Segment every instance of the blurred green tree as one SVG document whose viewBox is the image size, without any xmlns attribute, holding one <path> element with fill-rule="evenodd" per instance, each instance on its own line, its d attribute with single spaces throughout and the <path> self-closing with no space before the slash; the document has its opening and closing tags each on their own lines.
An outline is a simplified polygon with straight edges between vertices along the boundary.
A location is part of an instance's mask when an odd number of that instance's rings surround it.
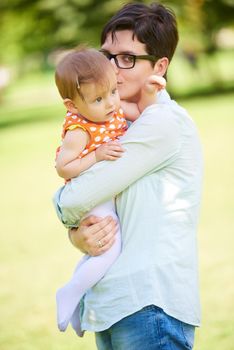
<svg viewBox="0 0 234 350">
<path fill-rule="evenodd" d="M 184 45 L 193 50 L 201 51 L 208 54 L 214 52 L 218 49 L 217 44 L 216 35 L 221 28 L 227 27 L 231 27 L 234 29 L 234 0 L 171 0 L 167 1 L 163 0 L 163 4 L 170 5 L 175 10 L 180 26 L 180 31 L 183 36 Z"/>
<path fill-rule="evenodd" d="M 59 48 L 69 48 L 76 45 L 80 42 L 86 42 L 91 45 L 98 46 L 101 29 L 104 24 L 126 1 L 118 0 L 1 0 L 0 5 L 0 64 L 11 64 L 20 61 L 23 66 L 25 57 L 32 57 L 40 62 L 46 62 L 46 58 L 50 53 Z M 180 30 L 184 45 L 187 46 L 186 50 L 201 51 L 208 53 L 215 51 L 217 47 L 215 37 L 218 30 L 225 26 L 233 26 L 234 10 L 234 0 L 162 0 L 161 2 L 171 7 L 175 10 L 180 26 Z M 137 2 L 150 3 L 153 1 L 139 1 Z"/>
<path fill-rule="evenodd" d="M 27 55 L 34 55 L 42 58 L 47 56 L 50 52 L 58 48 L 68 48 L 76 45 L 80 42 L 87 42 L 91 45 L 97 45 L 99 41 L 100 33 L 101 28 L 107 20 L 121 5 L 121 1 L 111 0 L 12 0 L 1 0 L 0 5 L 0 30 L 2 34 L 0 40 L 0 63 L 13 63 L 21 60 Z"/>
</svg>

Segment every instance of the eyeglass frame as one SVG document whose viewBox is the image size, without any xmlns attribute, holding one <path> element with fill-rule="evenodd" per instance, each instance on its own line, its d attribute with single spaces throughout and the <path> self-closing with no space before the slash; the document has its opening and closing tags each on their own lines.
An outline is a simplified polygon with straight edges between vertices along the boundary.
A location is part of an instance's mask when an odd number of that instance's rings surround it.
<svg viewBox="0 0 234 350">
<path fill-rule="evenodd" d="M 103 50 L 100 50 L 100 52 L 104 54 L 109 60 L 114 59 L 116 66 L 120 69 L 130 69 L 134 68 L 135 64 L 137 59 L 143 59 L 148 60 L 152 62 L 156 62 L 157 58 L 158 59 L 160 58 L 154 55 L 137 55 L 129 53 L 126 53 L 112 54 L 107 51 Z M 120 67 L 118 61 L 117 56 L 121 56 L 119 55 L 127 55 L 133 57 L 133 65 L 130 67 Z"/>
</svg>

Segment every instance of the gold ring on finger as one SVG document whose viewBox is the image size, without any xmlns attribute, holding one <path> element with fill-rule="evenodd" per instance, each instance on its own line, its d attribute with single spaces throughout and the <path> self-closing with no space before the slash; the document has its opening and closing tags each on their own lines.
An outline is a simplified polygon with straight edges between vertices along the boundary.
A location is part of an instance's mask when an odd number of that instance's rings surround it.
<svg viewBox="0 0 234 350">
<path fill-rule="evenodd" d="M 100 241 L 102 240 L 98 240 L 98 243 L 97 241 L 98 248 L 102 248 L 103 246 L 102 242 Z"/>
</svg>

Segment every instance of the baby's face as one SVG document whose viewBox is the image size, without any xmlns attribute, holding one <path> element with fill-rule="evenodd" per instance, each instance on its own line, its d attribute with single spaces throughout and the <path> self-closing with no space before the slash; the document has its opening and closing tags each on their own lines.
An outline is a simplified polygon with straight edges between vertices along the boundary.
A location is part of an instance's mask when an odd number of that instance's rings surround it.
<svg viewBox="0 0 234 350">
<path fill-rule="evenodd" d="M 82 84 L 80 88 L 83 99 L 78 95 L 74 101 L 78 111 L 82 116 L 91 121 L 97 123 L 101 123 L 110 120 L 113 116 L 116 110 L 120 109 L 120 100 L 117 88 L 117 79 L 114 70 L 111 69 L 106 72 L 109 84 L 90 83 Z"/>
</svg>

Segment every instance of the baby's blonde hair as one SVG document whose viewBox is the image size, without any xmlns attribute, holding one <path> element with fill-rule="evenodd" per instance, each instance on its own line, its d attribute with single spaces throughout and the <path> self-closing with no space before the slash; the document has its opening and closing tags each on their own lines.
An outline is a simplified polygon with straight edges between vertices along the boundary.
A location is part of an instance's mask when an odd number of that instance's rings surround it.
<svg viewBox="0 0 234 350">
<path fill-rule="evenodd" d="M 109 85 L 109 81 L 107 73 L 111 69 L 113 70 L 112 64 L 110 62 L 103 54 L 96 50 L 91 48 L 87 48 L 81 47 L 74 50 L 68 54 L 61 60 L 57 66 L 55 73 L 55 81 L 60 94 L 63 99 L 68 98 L 72 100 L 79 94 L 83 98 L 82 94 L 80 90 L 81 85 L 87 83 L 92 83 L 104 85 Z"/>
</svg>

